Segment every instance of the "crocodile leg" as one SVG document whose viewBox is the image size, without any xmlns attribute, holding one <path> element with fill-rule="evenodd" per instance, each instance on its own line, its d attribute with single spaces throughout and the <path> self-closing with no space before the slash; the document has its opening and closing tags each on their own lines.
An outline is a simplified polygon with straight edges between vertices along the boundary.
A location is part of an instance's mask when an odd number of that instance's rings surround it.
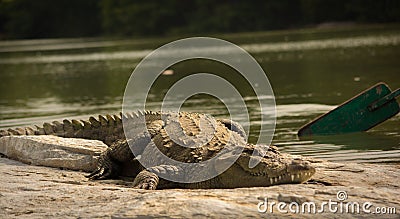
<svg viewBox="0 0 400 219">
<path fill-rule="evenodd" d="M 147 126 L 147 131 L 137 135 L 133 139 L 125 140 L 127 139 L 117 141 L 110 146 L 105 153 L 102 154 L 98 162 L 96 170 L 87 176 L 88 178 L 93 180 L 100 179 L 105 179 L 120 175 L 119 172 L 121 164 L 124 163 L 135 160 L 136 159 L 131 150 L 135 150 L 135 154 L 140 154 L 146 147 L 151 141 L 151 137 L 161 129 L 164 123 L 160 120 L 156 120 L 151 123 Z M 137 168 L 142 168 L 138 166 Z"/>
<path fill-rule="evenodd" d="M 137 175 L 134 181 L 134 188 L 140 189 L 155 190 L 157 187 L 159 182 L 159 178 L 157 174 L 154 173 L 147 170 L 143 170 Z"/>
<path fill-rule="evenodd" d="M 160 179 L 159 175 L 167 175 L 171 176 L 172 175 L 178 179 L 184 177 L 184 173 L 183 169 L 180 168 L 172 165 L 160 165 L 158 166 L 152 167 L 141 171 L 136 177 L 134 180 L 134 188 L 141 189 L 154 190 L 158 188 L 166 188 L 175 187 L 176 183 L 169 181 L 161 179 Z"/>
<path fill-rule="evenodd" d="M 119 175 L 118 170 L 120 170 L 120 164 L 127 161 L 135 159 L 129 147 L 127 140 L 120 140 L 111 145 L 106 151 L 106 152 L 101 155 L 98 161 L 96 170 L 87 176 L 86 177 L 93 180 L 100 179 L 105 179 L 114 177 Z"/>
</svg>

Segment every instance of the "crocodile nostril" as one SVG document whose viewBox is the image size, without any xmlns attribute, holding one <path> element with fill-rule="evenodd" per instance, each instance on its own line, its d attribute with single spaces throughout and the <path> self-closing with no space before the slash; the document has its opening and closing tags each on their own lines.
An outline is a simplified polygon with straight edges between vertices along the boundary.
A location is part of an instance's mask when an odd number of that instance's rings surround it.
<svg viewBox="0 0 400 219">
<path fill-rule="evenodd" d="M 298 160 L 294 159 L 290 164 L 289 166 L 288 164 L 288 170 L 291 171 L 296 171 L 307 170 L 311 170 L 315 168 L 311 166 L 310 162 L 302 160 Z"/>
</svg>

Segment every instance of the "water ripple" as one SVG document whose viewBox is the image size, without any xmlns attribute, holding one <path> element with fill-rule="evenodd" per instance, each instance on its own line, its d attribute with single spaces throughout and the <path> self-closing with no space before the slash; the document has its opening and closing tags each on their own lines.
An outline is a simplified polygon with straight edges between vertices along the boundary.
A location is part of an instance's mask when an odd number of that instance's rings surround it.
<svg viewBox="0 0 400 219">
<path fill-rule="evenodd" d="M 400 34 L 393 34 L 391 35 L 363 36 L 359 37 L 338 38 L 313 40 L 286 42 L 263 43 L 239 45 L 244 49 L 252 54 L 268 52 L 280 52 L 295 51 L 316 50 L 345 48 L 350 48 L 370 46 L 392 46 L 400 44 Z M 93 61 L 110 60 L 126 60 L 133 59 L 133 60 L 142 58 L 149 54 L 152 50 L 136 50 L 132 51 L 101 52 L 81 54 L 49 55 L 40 55 L 24 57 L 7 58 L 3 58 L 0 60 L 0 64 L 40 63 L 71 62 Z M 202 48 L 201 51 L 181 50 L 173 51 L 177 53 L 189 53 L 189 54 L 206 52 L 231 55 L 230 49 L 206 47 L 208 48 Z M 96 47 L 101 46 L 93 42 L 89 45 L 80 44 L 74 48 Z M 104 46 L 110 46 L 115 45 L 111 42 L 109 42 Z M 23 47 L 18 47 L 18 51 L 24 51 Z M 172 51 L 165 55 L 171 55 Z"/>
</svg>

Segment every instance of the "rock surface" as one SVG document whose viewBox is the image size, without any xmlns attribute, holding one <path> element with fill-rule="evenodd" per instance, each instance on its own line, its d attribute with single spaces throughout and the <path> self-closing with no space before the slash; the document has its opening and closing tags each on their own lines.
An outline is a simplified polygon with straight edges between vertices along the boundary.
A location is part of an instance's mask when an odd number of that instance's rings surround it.
<svg viewBox="0 0 400 219">
<path fill-rule="evenodd" d="M 95 160 L 100 154 L 102 152 L 107 149 L 107 145 L 100 141 L 59 137 L 48 135 L 43 135 L 39 136 L 7 136 L 0 138 L 0 152 L 9 158 L 29 164 L 52 167 L 58 167 L 73 170 L 81 170 L 89 172 L 95 169 Z"/>
<path fill-rule="evenodd" d="M 88 181 L 81 172 L 29 165 L 5 158 L 0 158 L 0 218 L 30 217 L 37 218 L 47 217 L 68 218 L 87 217 L 112 218 L 200 218 L 208 217 L 215 218 L 244 218 L 248 217 L 263 218 L 280 218 L 284 216 L 292 218 L 313 218 L 317 217 L 338 218 L 368 218 L 372 216 L 378 216 L 382 218 L 399 218 L 400 208 L 400 192 L 398 180 L 400 176 L 399 165 L 339 163 L 312 160 L 318 171 L 307 184 L 291 184 L 268 187 L 230 189 L 191 190 L 174 189 L 151 191 L 132 189 L 132 182 L 119 180 Z M 320 211 L 321 203 L 330 201 L 336 202 L 337 212 L 333 214 L 326 205 L 323 213 L 301 213 L 301 205 L 310 202 L 314 202 Z M 371 202 L 370 212 L 378 211 L 376 207 L 395 207 L 397 214 L 375 214 L 363 213 L 362 204 Z M 346 213 L 346 204 L 350 202 L 357 202 L 360 206 L 360 213 Z M 289 205 L 296 211 L 296 205 L 289 202 L 298 202 L 300 213 L 291 212 Z M 258 207 L 263 210 L 266 198 L 269 206 L 263 214 L 258 211 Z M 282 210 L 287 212 L 280 212 L 277 206 L 279 202 L 287 204 Z M 277 203 L 270 209 L 271 201 Z M 346 198 L 340 201 L 337 196 L 341 190 L 339 198 Z M 344 211 L 341 213 L 340 202 Z"/>
</svg>

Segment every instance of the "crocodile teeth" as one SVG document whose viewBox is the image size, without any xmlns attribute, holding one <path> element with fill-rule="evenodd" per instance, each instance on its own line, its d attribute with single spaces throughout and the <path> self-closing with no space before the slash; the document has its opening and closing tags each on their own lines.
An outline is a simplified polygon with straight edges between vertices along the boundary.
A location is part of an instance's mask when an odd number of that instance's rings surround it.
<svg viewBox="0 0 400 219">
<path fill-rule="evenodd" d="M 278 182 L 278 178 L 276 176 L 274 179 L 275 183 L 277 183 Z"/>
<path fill-rule="evenodd" d="M 278 180 L 280 181 L 282 177 L 280 176 L 278 176 Z"/>
<path fill-rule="evenodd" d="M 269 178 L 271 186 L 273 183 L 273 178 Z"/>
<path fill-rule="evenodd" d="M 293 175 L 295 174 L 291 174 L 291 181 L 294 181 L 295 176 Z"/>
</svg>

